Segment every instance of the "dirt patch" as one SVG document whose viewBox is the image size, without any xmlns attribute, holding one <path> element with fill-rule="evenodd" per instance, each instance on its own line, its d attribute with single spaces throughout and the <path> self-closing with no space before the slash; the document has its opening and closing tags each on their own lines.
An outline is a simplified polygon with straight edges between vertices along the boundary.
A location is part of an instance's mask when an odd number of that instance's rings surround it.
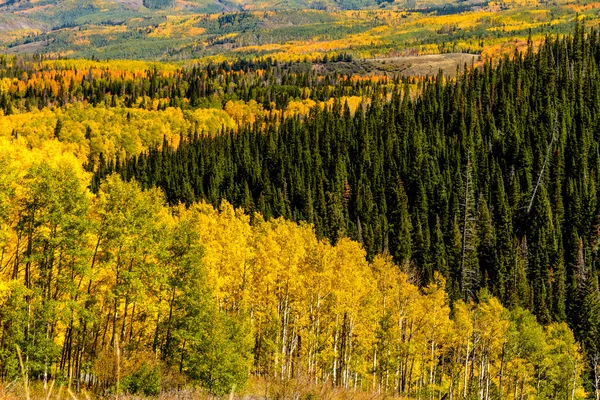
<svg viewBox="0 0 600 400">
<path fill-rule="evenodd" d="M 441 69 L 445 75 L 452 77 L 456 75 L 458 66 L 462 71 L 466 63 L 469 68 L 474 63 L 476 64 L 479 60 L 479 55 L 460 53 L 443 54 L 416 56 L 408 56 L 384 58 L 379 58 L 355 60 L 350 62 L 332 62 L 321 64 L 313 64 L 310 68 L 320 73 L 335 72 L 344 75 L 358 75 L 365 76 L 380 75 L 395 76 L 399 75 L 406 76 L 423 76 L 428 75 L 430 76 L 437 75 Z M 298 69 L 298 72 L 306 70 L 306 66 L 300 64 L 297 66 L 293 66 L 292 69 Z"/>
<path fill-rule="evenodd" d="M 34 42 L 20 45 L 8 48 L 5 52 L 7 54 L 34 54 L 41 50 L 48 45 L 48 41 L 42 41 L 38 42 Z"/>
<path fill-rule="evenodd" d="M 129 8 L 136 9 L 136 10 L 141 8 L 142 6 L 143 8 L 143 0 L 107 0 L 108 2 L 117 3 Z"/>
<path fill-rule="evenodd" d="M 10 31 L 25 30 L 40 30 L 44 29 L 43 24 L 38 23 L 11 13 L 0 13 L 0 32 L 4 31 L 6 32 Z"/>
<path fill-rule="evenodd" d="M 453 76 L 457 73 L 457 66 L 462 70 L 465 64 L 469 67 L 473 64 L 478 62 L 479 55 L 460 53 L 443 54 L 416 56 L 385 58 L 381 58 L 362 60 L 364 62 L 373 66 L 376 70 L 387 73 L 389 72 L 406 76 L 437 75 L 441 69 L 445 75 Z"/>
</svg>

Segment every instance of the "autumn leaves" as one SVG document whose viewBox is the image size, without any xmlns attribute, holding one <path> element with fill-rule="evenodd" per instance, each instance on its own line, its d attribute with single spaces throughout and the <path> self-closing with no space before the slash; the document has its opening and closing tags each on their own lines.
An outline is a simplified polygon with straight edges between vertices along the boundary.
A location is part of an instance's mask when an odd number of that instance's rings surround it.
<svg viewBox="0 0 600 400">
<path fill-rule="evenodd" d="M 233 385 L 241 388 L 250 374 L 281 381 L 302 378 L 355 390 L 400 394 L 413 397 L 453 395 L 491 398 L 492 394 L 509 399 L 552 393 L 581 393 L 582 360 L 570 330 L 562 323 L 543 329 L 531 314 L 518 308 L 508 312 L 496 299 L 483 294 L 479 305 L 455 303 L 451 309 L 445 290 L 445 281 L 439 274 L 428 287 L 420 289 L 386 257 L 378 256 L 369 263 L 360 244 L 343 237 L 334 245 L 316 238 L 312 226 L 279 219 L 266 221 L 259 215 L 250 216 L 224 201 L 218 210 L 206 204 L 167 207 L 159 190 L 142 191 L 138 186 L 110 175 L 94 196 L 85 188 L 88 177 L 73 157 L 58 150 L 48 151 L 39 162 L 40 150 L 23 150 L 24 161 L 17 161 L 7 146 L 20 146 L 2 141 L 0 193 L 2 197 L 2 279 L 0 285 L 0 372 L 5 379 L 19 373 L 11 350 L 16 344 L 24 351 L 30 376 L 62 376 L 71 381 L 85 374 L 94 378 L 82 383 L 96 390 L 117 386 L 115 375 L 110 373 L 117 363 L 123 375 L 119 390 L 135 391 L 141 377 L 155 379 L 147 391 L 168 387 L 167 375 L 201 386 L 214 393 L 227 393 Z M 117 348 L 122 357 L 115 358 Z"/>
</svg>

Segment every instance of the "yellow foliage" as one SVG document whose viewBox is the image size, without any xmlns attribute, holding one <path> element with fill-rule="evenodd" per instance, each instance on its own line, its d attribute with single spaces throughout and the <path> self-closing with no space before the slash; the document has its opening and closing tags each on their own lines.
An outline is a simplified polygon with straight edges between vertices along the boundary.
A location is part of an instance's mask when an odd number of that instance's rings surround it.
<svg viewBox="0 0 600 400">
<path fill-rule="evenodd" d="M 0 116 L 0 137 L 18 136 L 23 139 L 32 147 L 40 148 L 55 136 L 55 129 L 60 119 L 62 126 L 59 135 L 59 140 L 84 163 L 89 153 L 98 155 L 102 153 L 107 160 L 118 155 L 123 158 L 136 155 L 152 147 L 160 147 L 164 138 L 173 146 L 178 145 L 180 136 L 186 137 L 193 131 L 210 135 L 218 134 L 222 128 L 235 128 L 235 123 L 225 111 L 217 109 L 200 109 L 189 111 L 169 107 L 164 110 L 158 111 L 141 108 L 103 107 L 105 106 L 94 107 L 77 104 L 52 111 L 47 108 L 19 114 Z M 85 137 L 87 130 L 91 131 L 89 142 Z"/>
<path fill-rule="evenodd" d="M 258 120 L 260 121 L 264 115 L 264 108 L 254 100 L 250 100 L 247 104 L 242 100 L 229 100 L 224 107 L 225 112 L 233 119 L 238 126 L 253 125 Z"/>
</svg>

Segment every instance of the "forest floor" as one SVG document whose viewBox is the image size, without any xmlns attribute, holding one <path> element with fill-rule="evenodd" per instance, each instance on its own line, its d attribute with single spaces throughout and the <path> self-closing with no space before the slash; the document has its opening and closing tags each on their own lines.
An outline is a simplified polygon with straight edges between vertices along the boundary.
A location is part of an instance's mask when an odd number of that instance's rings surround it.
<svg viewBox="0 0 600 400">
<path fill-rule="evenodd" d="M 199 389 L 183 389 L 167 391 L 155 396 L 134 395 L 122 394 L 118 396 L 112 394 L 102 395 L 95 392 L 88 392 L 84 390 L 77 393 L 74 388 L 69 388 L 65 385 L 60 386 L 49 383 L 45 391 L 39 382 L 34 383 L 27 392 L 21 381 L 16 381 L 6 384 L 0 384 L 0 400 L 90 400 L 94 399 L 129 400 L 210 400 L 268 400 L 272 399 L 285 400 L 289 399 L 318 400 L 374 400 L 384 398 L 392 400 L 407 400 L 409 399 L 378 395 L 375 391 L 371 393 L 350 389 L 334 388 L 329 385 L 318 385 L 302 380 L 293 380 L 284 384 L 253 377 L 251 377 L 247 387 L 241 393 L 232 393 L 221 397 L 209 395 Z"/>
</svg>

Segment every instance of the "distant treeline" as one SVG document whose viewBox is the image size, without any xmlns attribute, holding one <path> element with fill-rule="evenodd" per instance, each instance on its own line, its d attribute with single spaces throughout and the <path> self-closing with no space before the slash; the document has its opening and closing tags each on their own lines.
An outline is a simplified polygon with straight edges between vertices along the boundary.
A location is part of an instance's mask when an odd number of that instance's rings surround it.
<svg viewBox="0 0 600 400">
<path fill-rule="evenodd" d="M 130 107 L 139 107 L 138 99 L 145 97 L 157 101 L 165 107 L 171 106 L 184 109 L 212 106 L 216 100 L 220 105 L 230 100 L 254 100 L 262 104 L 266 109 L 285 108 L 290 100 L 299 98 L 326 101 L 334 97 L 370 94 L 375 82 L 368 79 L 358 80 L 346 75 L 336 74 L 323 75 L 315 71 L 289 73 L 290 63 L 280 63 L 269 58 L 254 60 L 242 60 L 174 70 L 160 70 L 152 67 L 142 71 L 111 69 L 92 63 L 82 69 L 77 62 L 61 61 L 42 61 L 37 59 L 15 58 L 0 55 L 0 109 L 7 115 L 20 111 L 51 106 L 60 106 L 85 101 L 95 105 L 104 103 L 108 106 L 119 101 Z M 317 63 L 352 61 L 352 56 L 345 52 L 310 61 Z M 401 82 L 389 80 L 389 84 Z"/>
</svg>

